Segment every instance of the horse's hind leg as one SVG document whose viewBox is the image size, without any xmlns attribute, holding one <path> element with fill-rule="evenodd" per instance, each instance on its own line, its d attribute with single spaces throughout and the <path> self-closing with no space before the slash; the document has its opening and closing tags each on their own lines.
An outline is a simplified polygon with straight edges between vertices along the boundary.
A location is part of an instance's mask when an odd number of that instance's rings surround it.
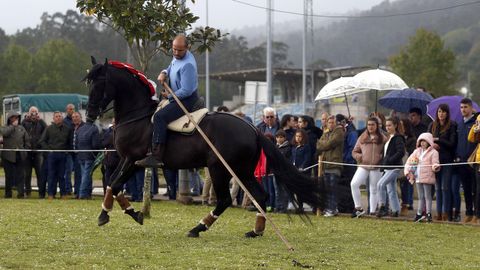
<svg viewBox="0 0 480 270">
<path fill-rule="evenodd" d="M 262 186 L 257 182 L 253 176 L 245 176 L 244 184 L 247 189 L 251 194 L 257 202 L 264 212 L 266 212 L 266 203 L 268 195 L 264 190 Z M 245 232 L 245 237 L 250 238 L 259 237 L 257 236 L 262 236 L 265 229 L 266 219 L 259 211 L 256 215 L 256 220 L 254 229 L 246 233 Z"/>
<path fill-rule="evenodd" d="M 115 178 L 112 182 L 110 187 L 108 185 L 102 206 L 102 211 L 98 219 L 98 225 L 101 226 L 109 222 L 108 212 L 112 210 L 113 206 L 113 201 L 114 197 L 119 204 L 124 213 L 129 215 L 137 222 L 143 226 L 143 214 L 139 211 L 135 211 L 123 193 L 123 186 L 133 173 L 134 173 L 135 167 L 131 161 L 127 159 L 125 159 L 122 164 L 121 169 L 117 173 Z"/>
<path fill-rule="evenodd" d="M 191 237 L 199 237 L 199 233 L 208 230 L 223 212 L 232 204 L 232 200 L 230 195 L 229 186 L 229 182 L 231 177 L 227 170 L 226 170 L 221 163 L 219 166 L 210 166 L 209 169 L 214 189 L 216 193 L 217 197 L 217 203 L 215 209 L 202 219 L 196 227 L 189 231 L 188 236 Z"/>
</svg>

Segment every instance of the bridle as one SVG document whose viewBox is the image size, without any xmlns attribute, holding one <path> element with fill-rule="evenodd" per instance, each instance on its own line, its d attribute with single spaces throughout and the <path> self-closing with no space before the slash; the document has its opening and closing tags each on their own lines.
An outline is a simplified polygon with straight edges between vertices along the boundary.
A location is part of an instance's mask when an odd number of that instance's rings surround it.
<svg viewBox="0 0 480 270">
<path fill-rule="evenodd" d="M 131 119 L 129 119 L 125 121 L 118 121 L 116 124 L 116 128 L 118 128 L 122 126 L 151 116 L 152 114 L 153 116 L 154 109 L 151 108 L 151 106 L 139 106 L 141 107 L 134 108 L 125 112 L 123 112 L 123 115 L 128 115 L 132 113 L 140 111 L 140 112 L 145 111 L 139 115 L 141 116 L 137 116 Z M 95 103 L 93 105 L 98 106 L 99 110 L 99 115 L 98 113 L 97 118 L 102 118 L 104 114 L 113 109 L 114 109 L 114 105 L 111 106 L 102 110 L 102 103 L 106 103 L 104 107 L 108 106 L 108 104 L 112 100 L 110 100 L 107 104 L 105 100 L 105 89 L 107 89 L 108 85 L 108 80 L 106 75 L 100 75 L 94 79 L 96 84 L 103 80 L 104 86 L 104 91 L 103 95 L 104 95 L 103 99 L 99 102 L 101 104 Z"/>
</svg>

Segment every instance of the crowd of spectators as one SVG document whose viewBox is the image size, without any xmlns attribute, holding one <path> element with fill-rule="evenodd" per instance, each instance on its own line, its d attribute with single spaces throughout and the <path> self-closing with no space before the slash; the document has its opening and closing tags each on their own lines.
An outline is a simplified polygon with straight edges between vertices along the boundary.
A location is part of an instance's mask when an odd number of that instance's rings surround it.
<svg viewBox="0 0 480 270">
<path fill-rule="evenodd" d="M 32 193 L 32 172 L 35 172 L 39 199 L 47 198 L 51 200 L 57 197 L 64 199 L 91 199 L 93 187 L 92 173 L 95 166 L 101 166 L 104 189 L 119 161 L 119 158 L 115 151 L 102 153 L 101 149 L 113 149 L 113 129 L 114 123 L 104 130 L 92 123 L 84 122 L 80 113 L 76 112 L 74 104 L 68 104 L 64 113 L 57 111 L 53 113 L 53 121 L 49 126 L 40 117 L 40 113 L 37 107 L 32 106 L 22 120 L 18 113 L 12 112 L 7 113 L 6 124 L 0 128 L 0 134 L 3 138 L 3 149 L 36 150 L 42 151 L 2 151 L 1 155 L 5 174 L 5 198 L 12 198 L 14 188 L 17 192 L 16 197 L 20 199 L 30 197 Z M 143 170 L 139 170 L 127 184 L 126 188 L 132 196 L 133 201 L 142 201 L 143 177 Z M 103 155 L 103 162 L 98 163 L 100 155 Z"/>
<path fill-rule="evenodd" d="M 418 192 L 419 203 L 414 212 L 416 222 L 433 220 L 472 223 L 479 223 L 480 217 L 480 173 L 478 165 L 471 163 L 480 161 L 480 119 L 479 114 L 474 112 L 471 99 L 466 98 L 461 101 L 460 110 L 464 120 L 457 122 L 450 119 L 450 107 L 446 104 L 440 105 L 433 121 L 423 117 L 421 108 L 411 108 L 409 113 L 404 114 L 392 111 L 388 118 L 377 112 L 373 113 L 368 117 L 366 129 L 356 130 L 352 118 L 340 114 L 330 115 L 326 112 L 321 114 L 322 128 L 316 128 L 311 117 L 286 114 L 279 121 L 274 108 L 264 108 L 262 122 L 256 127 L 268 137 L 273 138 L 284 156 L 303 173 L 309 174 L 325 187 L 326 202 L 321 211 L 325 217 L 334 217 L 340 212 L 350 212 L 355 219 L 367 214 L 380 218 L 387 216 L 396 217 L 408 215 L 409 211 L 414 210 L 414 189 Z M 288 208 L 288 195 L 284 194 L 281 186 L 276 185 L 275 172 L 266 172 L 260 180 L 269 196 L 266 210 L 284 213 Z M 364 209 L 360 186 L 366 187 L 368 207 Z M 436 215 L 433 215 L 432 200 L 436 197 Z M 465 210 L 462 214 L 461 190 L 463 190 Z"/>
<path fill-rule="evenodd" d="M 464 222 L 478 223 L 480 219 L 480 174 L 478 165 L 466 164 L 451 166 L 446 164 L 480 160 L 480 116 L 473 111 L 472 100 L 464 98 L 460 105 L 463 121 L 457 122 L 450 119 L 450 107 L 445 103 L 438 107 L 435 119 L 430 124 L 419 108 L 412 108 L 408 114 L 391 113 L 387 118 L 377 111 L 368 117 L 365 129 L 357 130 L 351 116 L 321 114 L 322 127 L 315 126 L 314 120 L 311 116 L 284 114 L 280 120 L 274 108 L 268 107 L 263 110 L 262 121 L 257 126 L 258 130 L 273 141 L 285 158 L 301 172 L 310 176 L 325 187 L 326 204 L 320 210 L 314 207 L 313 211 L 323 211 L 324 217 L 334 217 L 340 212 L 350 212 L 354 218 L 366 215 L 400 217 L 414 209 L 413 200 L 414 189 L 418 191 L 419 204 L 416 210 L 415 221 L 427 221 L 438 220 L 458 222 L 462 220 L 460 191 L 462 187 L 465 203 Z M 91 199 L 93 187 L 92 170 L 101 164 L 103 189 L 105 189 L 120 159 L 115 151 L 102 152 L 91 150 L 114 149 L 113 140 L 114 120 L 107 128 L 102 129 L 92 123 L 84 122 L 81 115 L 72 104 L 67 104 L 65 114 L 55 111 L 52 122 L 49 126 L 39 116 L 38 108 L 32 106 L 22 121 L 20 114 L 11 112 L 7 115 L 6 124 L 0 128 L 4 149 L 48 150 L 43 152 L 2 151 L 1 155 L 5 172 L 5 198 L 11 198 L 16 188 L 18 198 L 30 197 L 32 193 L 32 172 L 34 169 L 37 181 L 39 198 L 55 199 L 58 190 L 60 198 Z M 275 179 L 275 173 L 264 169 L 256 170 L 258 179 L 268 194 L 267 211 L 285 213 L 289 208 L 289 194 Z M 203 204 L 215 205 L 216 199 L 207 168 L 204 181 L 198 169 L 189 170 L 192 187 L 192 195 L 202 196 Z M 144 170 L 139 168 L 125 186 L 133 201 L 142 201 Z M 163 169 L 169 199 L 176 199 L 178 184 L 178 171 Z M 235 204 L 249 206 L 236 184 L 232 183 L 232 198 Z M 360 187 L 365 186 L 368 198 L 368 207 L 364 208 Z M 152 195 L 158 191 L 158 177 L 156 169 L 153 175 Z M 436 216 L 432 215 L 432 200 L 436 197 Z M 218 112 L 229 113 L 227 107 L 219 107 Z M 250 122 L 249 118 L 240 112 L 236 115 Z M 396 193 L 399 184 L 400 196 Z M 301 202 L 298 211 L 303 211 Z"/>
</svg>

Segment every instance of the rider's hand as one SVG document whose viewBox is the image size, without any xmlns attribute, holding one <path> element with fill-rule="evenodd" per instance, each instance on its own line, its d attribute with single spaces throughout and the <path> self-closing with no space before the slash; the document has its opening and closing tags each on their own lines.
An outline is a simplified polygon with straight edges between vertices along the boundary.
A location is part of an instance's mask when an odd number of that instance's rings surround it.
<svg viewBox="0 0 480 270">
<path fill-rule="evenodd" d="M 159 81 L 162 86 L 165 82 L 167 78 L 167 74 L 165 72 L 161 72 L 158 76 L 157 80 Z"/>
<path fill-rule="evenodd" d="M 161 93 L 162 97 L 164 98 L 168 98 L 168 92 L 166 90 L 162 90 Z"/>
</svg>

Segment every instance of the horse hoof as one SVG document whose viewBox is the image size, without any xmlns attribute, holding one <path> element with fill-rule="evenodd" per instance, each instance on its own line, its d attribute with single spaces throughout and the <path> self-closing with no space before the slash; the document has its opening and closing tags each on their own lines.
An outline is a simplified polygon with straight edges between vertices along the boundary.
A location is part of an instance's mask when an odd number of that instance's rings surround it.
<svg viewBox="0 0 480 270">
<path fill-rule="evenodd" d="M 102 226 L 108 223 L 109 221 L 109 217 L 108 212 L 107 212 L 103 210 L 102 211 L 98 218 L 98 226 Z"/>
<path fill-rule="evenodd" d="M 199 233 L 200 232 L 196 231 L 191 230 L 187 235 L 189 237 L 193 238 L 197 238 L 199 237 Z"/>
<path fill-rule="evenodd" d="M 263 233 L 258 234 L 252 230 L 253 231 L 250 231 L 246 233 L 245 232 L 245 237 L 248 238 L 253 238 L 258 237 L 263 235 Z"/>
<path fill-rule="evenodd" d="M 143 225 L 144 217 L 143 213 L 140 211 L 138 211 L 137 214 L 137 218 L 135 219 L 137 223 L 140 223 L 138 224 Z"/>
</svg>

